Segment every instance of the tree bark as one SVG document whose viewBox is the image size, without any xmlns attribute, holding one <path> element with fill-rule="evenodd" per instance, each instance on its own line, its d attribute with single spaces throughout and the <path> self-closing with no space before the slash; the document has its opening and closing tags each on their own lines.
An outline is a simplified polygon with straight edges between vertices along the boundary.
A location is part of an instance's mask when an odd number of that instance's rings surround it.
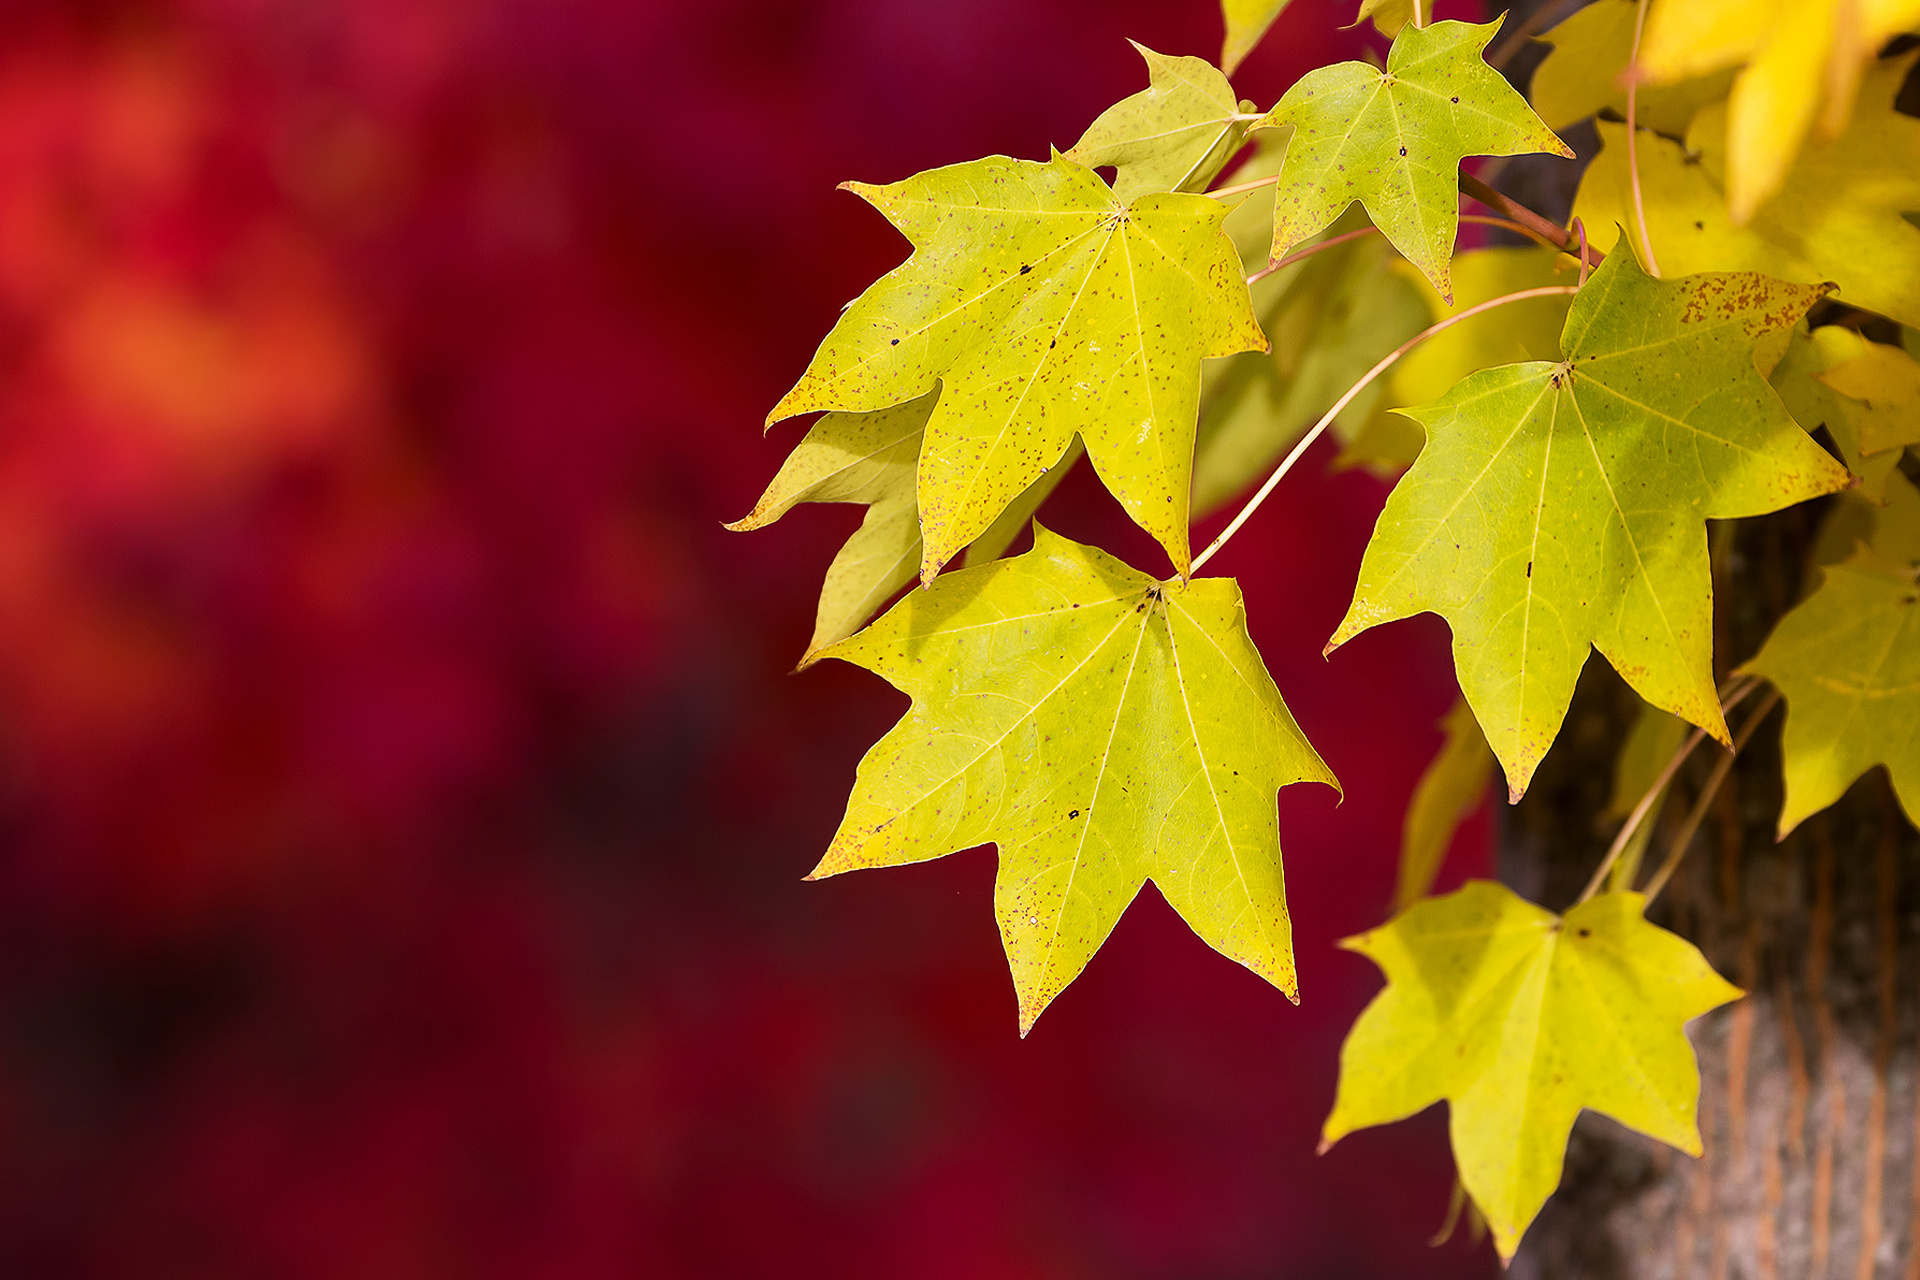
<svg viewBox="0 0 1920 1280">
<path fill-rule="evenodd" d="M 1690 1030 L 1700 1060 L 1702 1157 L 1689 1158 L 1589 1112 L 1576 1124 L 1561 1188 L 1529 1233 L 1510 1272 L 1517 1278 L 1920 1280 L 1913 1228 L 1920 1206 L 1916 1049 L 1920 1025 L 1920 837 L 1901 815 L 1880 768 L 1863 777 L 1839 803 L 1776 844 L 1781 791 L 1777 707 L 1742 754 L 1651 918 L 1697 943 L 1720 972 L 1749 992 L 1746 998 L 1695 1021 Z M 1597 819 L 1608 795 L 1613 757 L 1635 705 L 1634 695 L 1594 657 L 1557 744 L 1524 802 L 1503 815 L 1501 874 L 1518 891 L 1555 909 L 1570 904 L 1613 833 Z M 1716 529 L 1717 655 L 1746 659 L 1799 593 L 1800 569 L 1823 503 Z M 1651 869 L 1719 754 L 1710 745 L 1688 764 L 1647 855 Z"/>
</svg>

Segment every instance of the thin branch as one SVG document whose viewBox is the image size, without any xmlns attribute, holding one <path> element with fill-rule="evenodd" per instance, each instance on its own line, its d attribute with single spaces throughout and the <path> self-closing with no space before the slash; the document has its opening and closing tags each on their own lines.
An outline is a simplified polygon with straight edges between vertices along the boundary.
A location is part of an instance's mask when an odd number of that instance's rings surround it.
<svg viewBox="0 0 1920 1280">
<path fill-rule="evenodd" d="M 1600 864 L 1576 901 L 1576 905 L 1589 900 L 1596 894 L 1643 821 L 1648 819 L 1653 808 L 1683 763 L 1706 735 L 1704 730 L 1696 728 L 1676 751 L 1636 805 L 1617 834 Z M 1748 696 L 1761 682 L 1756 678 L 1748 678 L 1732 684 L 1721 705 L 1723 714 Z"/>
<path fill-rule="evenodd" d="M 1650 232 L 1646 222 L 1641 182 L 1637 162 L 1636 138 L 1637 134 L 1636 121 L 1637 90 L 1640 76 L 1630 72 L 1627 83 L 1626 124 L 1626 149 L 1634 216 L 1639 232 L 1641 247 L 1648 272 L 1658 278 L 1660 272 L 1650 239 Z M 1636 67 L 1648 0 L 1638 0 L 1632 49 L 1628 66 Z"/>
<path fill-rule="evenodd" d="M 1670 847 L 1667 858 L 1643 891 L 1649 904 L 1658 896 L 1673 875 L 1704 818 L 1709 805 L 1730 771 L 1737 756 L 1760 724 L 1781 700 L 1781 693 L 1774 688 L 1754 709 L 1735 735 L 1731 750 L 1723 755 L 1701 791 Z"/>
<path fill-rule="evenodd" d="M 1507 294 L 1465 309 L 1434 324 L 1406 341 L 1378 362 L 1339 398 L 1301 439 L 1223 531 L 1191 564 L 1189 577 L 1211 559 L 1244 524 L 1305 452 L 1357 395 L 1409 351 L 1422 342 L 1471 317 L 1507 304 L 1531 298 L 1570 295 L 1578 291 L 1575 285 L 1538 287 Z"/>
<path fill-rule="evenodd" d="M 1494 189 L 1478 177 L 1463 172 L 1460 179 L 1461 190 L 1474 200 L 1523 225 L 1542 241 L 1571 254 L 1576 241 L 1571 233 L 1540 214 Z M 1606 256 L 1588 244 L 1582 252 L 1582 260 L 1589 268 L 1598 266 Z"/>
<path fill-rule="evenodd" d="M 1378 232 L 1378 228 L 1370 225 L 1313 244 L 1289 254 L 1248 275 L 1245 282 L 1251 285 L 1299 261 L 1343 243 Z M 1496 226 L 1531 237 L 1546 247 L 1558 247 L 1526 226 L 1506 218 L 1461 213 L 1457 218 L 1462 222 Z"/>
</svg>

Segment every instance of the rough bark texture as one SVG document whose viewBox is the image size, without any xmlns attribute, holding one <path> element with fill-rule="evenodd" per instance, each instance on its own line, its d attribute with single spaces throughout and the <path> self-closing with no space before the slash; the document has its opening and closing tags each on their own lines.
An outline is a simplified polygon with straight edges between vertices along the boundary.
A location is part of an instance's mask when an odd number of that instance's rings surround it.
<svg viewBox="0 0 1920 1280">
<path fill-rule="evenodd" d="M 1916 1063 L 1920 1025 L 1920 837 L 1899 813 L 1880 769 L 1869 773 L 1835 806 L 1777 844 L 1772 836 L 1780 798 L 1777 708 L 1744 751 L 1652 917 L 1693 940 L 1749 997 L 1697 1021 L 1690 1029 L 1701 1059 L 1703 1158 L 1692 1160 L 1589 1113 L 1576 1126 L 1563 1185 L 1527 1237 L 1510 1273 L 1516 1277 L 1576 1277 L 1920 1280 L 1920 1256 L 1913 1239 L 1920 1193 Z M 1607 800 L 1613 755 L 1633 711 L 1633 695 L 1594 657 L 1564 732 L 1527 798 L 1504 816 L 1502 876 L 1520 892 L 1551 907 L 1569 904 L 1601 855 L 1612 831 L 1596 818 Z M 1800 567 L 1822 503 L 1716 531 L 1716 576 L 1721 602 L 1716 652 L 1735 662 L 1749 656 L 1800 591 Z M 1667 803 L 1647 864 L 1656 865 L 1719 753 L 1704 749 Z"/>
</svg>

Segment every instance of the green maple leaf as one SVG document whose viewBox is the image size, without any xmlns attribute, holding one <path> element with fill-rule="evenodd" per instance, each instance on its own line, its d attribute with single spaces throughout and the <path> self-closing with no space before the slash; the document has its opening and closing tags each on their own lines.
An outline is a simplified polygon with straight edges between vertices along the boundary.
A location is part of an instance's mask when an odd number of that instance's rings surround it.
<svg viewBox="0 0 1920 1280">
<path fill-rule="evenodd" d="M 1764 513 L 1847 486 L 1848 474 L 1797 426 L 1753 364 L 1755 338 L 1792 324 L 1824 291 L 1747 274 L 1712 274 L 1662 281 L 1645 275 L 1621 244 L 1572 303 L 1562 337 L 1563 361 L 1518 364 L 1474 373 L 1436 403 L 1404 411 L 1425 427 L 1429 444 L 1390 495 L 1364 557 L 1353 602 L 1328 650 L 1366 628 L 1428 610 L 1449 621 L 1459 682 L 1518 798 L 1557 732 L 1590 646 L 1598 648 L 1642 698 L 1727 740 L 1712 673 L 1712 594 L 1703 521 Z"/>
<path fill-rule="evenodd" d="M 1359 201 L 1388 240 L 1450 300 L 1450 260 L 1457 229 L 1459 164 L 1466 156 L 1546 152 L 1570 157 L 1574 153 L 1537 118 L 1524 99 L 1482 60 L 1482 51 L 1501 25 L 1441 21 L 1424 28 L 1408 25 L 1395 37 L 1385 70 L 1355 61 L 1318 69 L 1301 78 L 1254 128 L 1290 126 L 1293 130 L 1278 182 L 1271 256 L 1276 260 Z"/>
<path fill-rule="evenodd" d="M 1857 106 L 1845 131 L 1831 143 L 1810 145 L 1800 155 L 1777 194 L 1761 205 L 1745 225 L 1735 225 L 1726 209 L 1726 103 L 1705 107 L 1693 118 L 1685 145 L 1644 133 L 1636 147 L 1647 230 L 1663 272 L 1673 275 L 1725 270 L 1751 270 L 1802 283 L 1836 282 L 1838 300 L 1920 326 L 1920 229 L 1903 215 L 1920 209 L 1920 121 L 1895 110 L 1895 98 L 1920 52 L 1880 62 L 1865 73 Z M 1584 172 L 1573 210 L 1589 229 L 1634 224 L 1623 126 L 1601 121 L 1596 123 L 1604 147 Z"/>
<path fill-rule="evenodd" d="M 1697 1123 L 1698 1066 L 1683 1028 L 1688 1021 L 1743 994 L 1716 975 L 1693 945 L 1645 921 L 1640 893 L 1607 893 L 1556 917 L 1493 883 L 1478 880 L 1449 895 L 1420 902 L 1388 924 L 1341 944 L 1378 963 L 1389 984 L 1363 1011 L 1342 1047 L 1338 1097 L 1323 1129 L 1322 1150 L 1353 1130 L 1406 1118 L 1443 1099 L 1449 1103 L 1449 1130 L 1461 1181 L 1488 1221 L 1501 1259 L 1511 1258 L 1524 1232 L 1560 1180 L 1567 1139 L 1579 1111 L 1590 1108 L 1694 1156 L 1702 1151 Z"/>
<path fill-rule="evenodd" d="M 863 759 L 845 819 L 813 876 L 923 861 L 992 840 L 1000 847 L 994 906 L 1018 993 L 1022 1035 L 1049 1002 L 1081 971 L 1142 885 L 1150 879 L 1204 940 L 1298 999 L 1276 821 L 1275 791 L 1294 781 L 1336 782 L 1289 714 L 1248 635 L 1237 584 L 1217 577 L 1160 583 L 1095 550 L 1036 527 L 1033 552 L 948 575 L 909 595 L 868 629 L 826 652 L 879 673 L 913 698 L 911 710 Z"/>
<path fill-rule="evenodd" d="M 1553 45 L 1533 73 L 1528 95 L 1542 120 L 1557 131 L 1606 109 L 1624 117 L 1627 97 L 1622 76 L 1630 60 L 1637 9 L 1636 0 L 1601 0 L 1573 13 L 1539 38 Z M 1683 135 L 1697 109 L 1726 95 L 1735 73 L 1729 68 L 1709 75 L 1666 86 L 1639 86 L 1635 117 L 1641 127 L 1676 136 Z"/>
<path fill-rule="evenodd" d="M 1187 570 L 1190 478 L 1201 360 L 1265 348 L 1232 243 L 1220 231 L 1223 202 L 1190 193 L 1149 194 L 1125 206 L 1091 170 L 1057 156 L 1047 164 L 995 158 L 929 171 L 888 187 L 848 184 L 914 242 L 915 253 L 849 305 L 792 391 L 774 408 L 768 422 L 819 409 L 866 412 L 918 397 L 939 383 L 943 391 L 926 425 L 916 484 L 923 542 L 921 576 L 928 581 L 1066 452 L 1077 431 L 1102 479 L 1131 517 L 1164 546 L 1178 571 Z"/>
<path fill-rule="evenodd" d="M 1226 30 L 1220 65 L 1230 75 L 1260 41 L 1274 22 L 1289 4 L 1291 0 L 1220 0 Z"/>
<path fill-rule="evenodd" d="M 1243 108 L 1225 75 L 1201 57 L 1162 55 L 1136 42 L 1130 42 L 1148 63 L 1151 86 L 1103 111 L 1065 157 L 1090 168 L 1116 167 L 1113 189 L 1123 203 L 1150 192 L 1203 192 L 1240 145 L 1252 114 L 1250 103 Z"/>
<path fill-rule="evenodd" d="M 1884 764 L 1907 818 L 1920 827 L 1920 584 L 1920 495 L 1903 479 L 1889 486 L 1887 506 L 1878 514 L 1870 545 L 1859 546 L 1848 560 L 1825 567 L 1822 586 L 1780 620 L 1760 652 L 1740 669 L 1766 677 L 1784 694 L 1788 708 L 1782 743 L 1785 797 L 1777 828 L 1782 838 L 1807 817 L 1834 803 L 1867 769 Z"/>
<path fill-rule="evenodd" d="M 865 414 L 830 413 L 823 415 L 791 453 L 750 514 L 726 527 L 743 532 L 775 522 L 799 503 L 866 503 L 866 517 L 837 554 L 827 571 L 816 612 L 815 629 L 799 666 L 811 665 L 822 649 L 853 633 L 890 597 L 915 577 L 922 553 L 914 480 L 926 422 L 938 395 L 932 392 L 906 404 Z M 1081 452 L 1077 441 L 1064 458 L 1031 486 L 967 549 L 968 564 L 996 558 L 1025 527 L 1028 520 L 1068 471 Z"/>
</svg>

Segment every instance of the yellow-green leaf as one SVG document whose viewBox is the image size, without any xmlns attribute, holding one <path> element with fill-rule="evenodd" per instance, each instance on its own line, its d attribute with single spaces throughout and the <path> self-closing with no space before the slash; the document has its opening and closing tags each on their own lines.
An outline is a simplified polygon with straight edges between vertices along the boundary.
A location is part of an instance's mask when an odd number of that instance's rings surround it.
<svg viewBox="0 0 1920 1280">
<path fill-rule="evenodd" d="M 1715 124 L 1714 139 L 1727 156 L 1726 181 L 1729 211 L 1736 225 L 1745 223 L 1780 187 L 1818 116 L 1823 140 L 1836 136 L 1847 122 L 1865 68 L 1891 36 L 1920 27 L 1920 0 L 1661 0 L 1651 7 L 1636 71 L 1649 83 L 1665 84 L 1739 65 L 1725 119 Z"/>
<path fill-rule="evenodd" d="M 1616 758 L 1613 786 L 1603 818 L 1619 822 L 1625 821 L 1655 783 L 1685 739 L 1689 730 L 1685 722 L 1644 702 Z M 1610 872 L 1606 887 L 1612 892 L 1632 888 L 1655 826 L 1653 819 L 1660 801 L 1657 795 L 1652 809 L 1630 837 Z"/>
<path fill-rule="evenodd" d="M 1887 767 L 1896 794 L 1910 821 L 1920 826 L 1920 584 L 1920 495 L 1902 481 L 1877 519 L 1870 546 L 1859 547 L 1847 561 L 1824 567 L 1822 586 L 1781 620 L 1759 653 L 1740 670 L 1767 677 L 1785 697 L 1788 710 L 1782 741 L 1785 797 L 1777 828 L 1782 838 L 1807 817 L 1835 802 L 1860 775 L 1878 764 Z"/>
<path fill-rule="evenodd" d="M 1405 26 L 1395 38 L 1384 70 L 1356 61 L 1324 67 L 1301 78 L 1254 128 L 1291 126 L 1293 132 L 1278 181 L 1271 257 L 1276 260 L 1359 201 L 1387 239 L 1447 297 L 1452 297 L 1449 264 L 1457 229 L 1459 164 L 1464 157 L 1543 152 L 1571 157 L 1572 151 L 1540 121 L 1522 97 L 1482 60 L 1482 51 L 1501 25 L 1444 21 L 1425 27 Z"/>
<path fill-rule="evenodd" d="M 1103 111 L 1065 157 L 1091 168 L 1115 166 L 1114 192 L 1124 203 L 1148 192 L 1204 191 L 1242 142 L 1252 112 L 1244 112 L 1225 75 L 1201 57 L 1167 56 L 1131 41 L 1148 64 L 1151 86 Z"/>
<path fill-rule="evenodd" d="M 1495 760 L 1468 704 L 1459 699 L 1440 723 L 1445 735 L 1442 746 L 1419 779 L 1403 820 L 1401 853 L 1394 900 L 1394 912 L 1402 911 L 1430 892 L 1457 828 L 1483 802 L 1492 777 Z"/>
<path fill-rule="evenodd" d="M 1858 350 L 1815 375 L 1854 408 L 1861 451 L 1870 455 L 1920 442 L 1920 364 L 1901 347 L 1873 342 L 1853 334 Z"/>
<path fill-rule="evenodd" d="M 1690 1154 L 1699 1155 L 1697 1061 L 1683 1028 L 1689 1020 L 1740 996 L 1688 942 L 1645 921 L 1642 895 L 1617 892 L 1592 899 L 1558 918 L 1498 885 L 1478 880 L 1449 895 L 1420 902 L 1391 923 L 1342 944 L 1379 964 L 1389 984 L 1363 1011 L 1343 1045 L 1338 1096 L 1323 1131 L 1323 1149 L 1351 1131 L 1408 1117 L 1443 1099 L 1449 1103 L 1449 1130 L 1461 1180 L 1489 1223 L 1501 1258 L 1511 1258 L 1523 1234 L 1559 1181 L 1571 1125 L 1584 1107 Z"/>
<path fill-rule="evenodd" d="M 1353 26 L 1362 21 L 1371 20 L 1377 31 L 1390 40 L 1409 24 L 1418 22 L 1431 12 L 1431 0 L 1362 0 Z"/>
<path fill-rule="evenodd" d="M 1226 31 L 1220 65 L 1230 75 L 1260 41 L 1291 0 L 1220 0 Z"/>
<path fill-rule="evenodd" d="M 1920 491 L 1897 470 L 1887 478 L 1883 497 L 1870 499 L 1858 488 L 1838 495 L 1821 526 L 1811 557 L 1814 564 L 1823 567 L 1849 560 L 1861 543 L 1872 547 L 1878 558 L 1896 564 L 1920 562 Z"/>
<path fill-rule="evenodd" d="M 1869 456 L 1862 446 L 1862 406 L 1839 394 L 1819 376 L 1827 370 L 1859 354 L 1864 341 L 1855 331 L 1837 326 L 1823 326 L 1809 331 L 1804 322 L 1793 329 L 1780 358 L 1768 377 L 1791 414 L 1810 432 L 1824 425 L 1850 471 L 1860 479 L 1862 491 L 1877 502 L 1900 456 L 1895 450 Z"/>
<path fill-rule="evenodd" d="M 1920 208 L 1920 121 L 1893 110 L 1895 94 L 1917 54 L 1877 63 L 1867 74 L 1850 124 L 1834 142 L 1807 147 L 1775 196 L 1743 227 L 1734 225 L 1725 207 L 1724 103 L 1699 111 L 1684 146 L 1648 133 L 1636 147 L 1649 235 L 1662 272 L 1673 276 L 1713 270 L 1753 270 L 1801 283 L 1836 282 L 1839 300 L 1920 326 L 1920 229 L 1902 215 Z M 1623 126 L 1601 121 L 1597 126 L 1604 145 L 1583 176 L 1573 209 L 1589 229 L 1633 225 Z"/>
<path fill-rule="evenodd" d="M 1223 203 L 1200 195 L 1158 192 L 1123 205 L 1093 171 L 1057 156 L 1047 164 L 992 158 L 926 172 L 889 187 L 850 184 L 914 242 L 915 254 L 850 304 L 793 390 L 773 410 L 769 422 L 818 409 L 868 412 L 920 396 L 939 383 L 943 391 L 929 419 L 916 473 L 926 581 L 1062 457 L 1078 432 L 1100 477 L 1135 521 L 1162 543 L 1177 570 L 1187 570 L 1190 478 L 1201 360 L 1265 348 L 1233 246 L 1220 231 Z"/>
<path fill-rule="evenodd" d="M 1747 274 L 1713 274 L 1661 281 L 1645 275 L 1622 245 L 1610 253 L 1568 310 L 1561 363 L 1531 362 L 1476 372 L 1435 403 L 1405 412 L 1425 426 L 1429 444 L 1389 497 L 1366 551 L 1353 602 L 1328 649 L 1373 625 L 1431 610 L 1450 622 L 1458 680 L 1518 798 L 1557 732 L 1590 647 L 1597 647 L 1641 697 L 1727 740 L 1712 672 L 1712 596 L 1703 521 L 1759 514 L 1847 486 L 1849 476 L 1794 422 L 1753 364 L 1755 338 L 1793 323 L 1823 291 Z"/>
<path fill-rule="evenodd" d="M 1630 60 L 1637 0 L 1601 0 L 1577 11 L 1540 37 L 1553 47 L 1532 74 L 1529 96 L 1536 111 L 1549 126 L 1558 131 L 1605 109 L 1624 117 L 1627 103 L 1624 76 Z M 1676 137 L 1683 136 L 1694 113 L 1702 106 L 1725 96 L 1734 76 L 1730 68 L 1665 86 L 1643 86 L 1637 94 L 1636 119 L 1641 126 Z"/>
<path fill-rule="evenodd" d="M 1018 994 L 1021 1032 L 1084 967 L 1142 885 L 1150 880 L 1205 941 L 1298 999 L 1278 840 L 1275 792 L 1297 780 L 1337 784 L 1290 715 L 1247 634 L 1239 589 L 1230 579 L 1157 582 L 1105 554 L 1035 527 L 1034 551 L 942 577 L 926 590 L 912 592 L 873 625 L 827 652 L 881 674 L 914 699 L 909 712 L 863 759 L 845 819 L 813 876 L 922 861 L 992 840 L 1000 850 L 994 905 Z"/>
<path fill-rule="evenodd" d="M 789 456 L 750 514 L 726 527 L 740 532 L 771 524 L 801 502 L 866 503 L 867 516 L 833 559 L 822 586 L 813 634 L 800 666 L 809 665 L 823 648 L 857 631 L 883 602 L 916 576 L 921 548 L 913 480 L 926 422 L 938 393 L 934 392 L 900 406 L 865 414 L 828 413 L 821 417 Z M 1032 485 L 967 549 L 968 564 L 996 558 L 1020 531 L 1081 453 L 1077 441 L 1062 460 Z"/>
</svg>

